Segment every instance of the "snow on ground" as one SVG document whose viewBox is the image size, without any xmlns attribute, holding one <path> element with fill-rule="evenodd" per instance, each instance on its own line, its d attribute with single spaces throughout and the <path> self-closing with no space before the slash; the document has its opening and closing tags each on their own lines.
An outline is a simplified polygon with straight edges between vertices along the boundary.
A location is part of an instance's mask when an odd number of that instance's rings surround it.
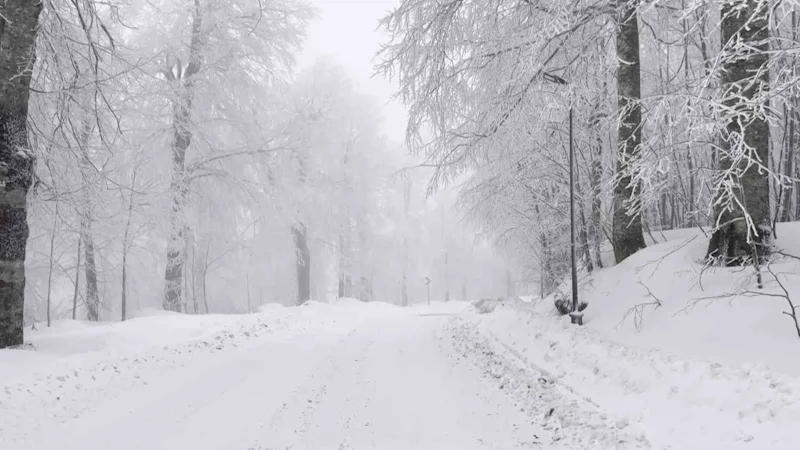
<svg viewBox="0 0 800 450">
<path fill-rule="evenodd" d="M 665 235 L 670 241 L 649 247 L 619 266 L 599 271 L 583 283 L 582 297 L 589 302 L 583 328 L 553 314 L 552 298 L 507 302 L 479 315 L 469 303 L 436 303 L 405 308 L 344 298 L 333 303 L 310 302 L 300 307 L 262 307 L 256 315 L 185 316 L 151 311 L 124 323 L 103 324 L 63 321 L 27 334 L 33 349 L 0 351 L 0 449 L 28 450 L 159 449 L 225 450 L 320 449 L 651 449 L 796 449 L 800 414 L 799 344 L 777 298 L 736 296 L 731 299 L 705 300 L 729 292 L 742 292 L 749 272 L 735 269 L 703 270 L 704 238 L 691 238 L 698 232 L 684 231 Z M 790 293 L 800 292 L 794 263 L 783 259 L 771 267 L 786 274 Z M 629 309 L 655 299 L 662 303 L 635 310 L 641 313 L 623 320 Z M 794 253 L 800 246 L 785 238 L 780 247 Z M 769 293 L 778 291 L 765 276 Z"/>
<path fill-rule="evenodd" d="M 124 324 L 94 326 L 67 324 L 30 336 L 42 360 L 16 376 L 0 378 L 0 448 L 17 450 L 170 449 L 214 450 L 315 449 L 471 449 L 574 448 L 565 446 L 549 447 L 552 435 L 474 365 L 459 353 L 458 344 L 447 327 L 453 310 L 463 310 L 466 305 L 434 305 L 429 309 L 343 302 L 334 305 L 315 302 L 303 307 L 278 309 L 247 316 L 160 316 L 137 319 Z M 0 367 L 4 368 L 24 350 L 0 353 Z M 133 335 L 160 334 L 168 345 L 157 344 L 158 338 L 141 336 L 147 344 L 133 344 Z M 101 342 L 87 348 L 90 336 Z M 61 339 L 57 346 L 49 337 Z"/>
<path fill-rule="evenodd" d="M 600 410 L 642 431 L 653 448 L 692 449 L 798 449 L 797 430 L 800 426 L 800 342 L 791 319 L 781 313 L 789 308 L 785 298 L 759 294 L 752 268 L 705 268 L 702 263 L 708 239 L 698 230 L 682 230 L 653 236 L 660 242 L 634 255 L 620 265 L 598 271 L 581 282 L 581 299 L 589 302 L 584 327 L 577 327 L 555 314 L 552 297 L 530 302 L 510 302 L 490 314 L 463 315 L 461 329 L 473 327 L 494 355 L 480 362 L 489 370 L 501 361 L 512 361 L 597 405 Z M 778 258 L 770 267 L 800 306 L 800 264 L 792 258 Z M 800 224 L 779 224 L 777 248 L 800 257 Z M 763 271 L 766 294 L 782 292 L 766 267 Z"/>
<path fill-rule="evenodd" d="M 598 331 L 588 327 L 578 328 L 565 321 L 541 314 L 527 306 L 511 304 L 488 315 L 473 317 L 482 335 L 488 337 L 488 348 L 502 355 L 503 360 L 514 360 L 565 389 L 587 399 L 605 413 L 611 414 L 627 428 L 629 424 L 642 432 L 655 449 L 796 449 L 798 443 L 796 431 L 800 423 L 800 379 L 754 366 L 730 366 L 705 361 L 679 358 L 657 349 L 648 350 L 619 344 Z"/>
<path fill-rule="evenodd" d="M 360 323 L 384 313 L 374 311 L 370 314 L 317 307 L 279 309 L 261 314 L 188 316 L 173 314 L 148 315 L 120 323 L 94 324 L 70 321 L 56 321 L 51 329 L 39 327 L 38 331 L 27 331 L 26 339 L 35 349 L 0 351 L 0 449 L 17 449 L 33 435 L 57 423 L 61 423 L 90 412 L 97 402 L 113 403 L 117 397 L 131 390 L 138 392 L 172 373 L 188 373 L 217 365 L 224 355 L 246 351 L 256 345 L 267 335 L 286 339 L 307 333 L 312 329 L 335 333 L 345 333 Z M 59 444 L 39 448 L 61 449 Z"/>
<path fill-rule="evenodd" d="M 604 332 L 610 338 L 624 344 L 646 348 L 657 347 L 683 357 L 703 359 L 730 365 L 759 364 L 792 375 L 800 376 L 800 341 L 791 319 L 782 313 L 790 309 L 784 298 L 758 295 L 753 268 L 707 268 L 702 263 L 709 240 L 698 230 L 677 230 L 652 235 L 659 243 L 637 253 L 618 266 L 601 270 L 581 283 L 581 299 L 590 302 L 585 314 L 586 327 Z M 800 305 L 800 260 L 779 257 L 770 267 L 778 276 L 795 300 L 795 305 Z M 800 223 L 778 223 L 776 247 L 787 253 L 800 256 Z M 782 292 L 765 267 L 763 274 L 766 285 L 764 292 L 775 294 Z M 540 304 L 538 311 L 549 313 L 552 308 L 552 299 L 545 299 Z M 662 304 L 656 308 L 655 298 Z"/>
</svg>

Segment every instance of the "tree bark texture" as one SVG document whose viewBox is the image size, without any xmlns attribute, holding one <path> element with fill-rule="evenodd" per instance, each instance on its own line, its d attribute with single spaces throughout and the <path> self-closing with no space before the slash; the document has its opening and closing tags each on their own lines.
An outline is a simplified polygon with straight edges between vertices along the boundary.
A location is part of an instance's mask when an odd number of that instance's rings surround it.
<svg viewBox="0 0 800 450">
<path fill-rule="evenodd" d="M 749 164 L 754 158 L 767 165 L 769 157 L 769 125 L 762 106 L 766 99 L 765 93 L 769 88 L 768 52 L 769 26 L 768 19 L 770 2 L 761 0 L 728 0 L 722 4 L 721 34 L 723 51 L 722 90 L 722 102 L 726 109 L 724 126 L 720 139 L 720 173 L 733 172 L 733 182 L 728 195 L 735 200 L 718 206 L 715 211 L 716 227 L 710 240 L 708 251 L 708 257 L 728 265 L 739 265 L 751 258 L 760 259 L 768 253 L 768 242 L 771 232 L 770 196 L 768 175 L 762 172 L 757 165 Z M 752 219 L 752 227 L 746 220 L 747 214 Z"/>
<path fill-rule="evenodd" d="M 86 305 L 87 319 L 91 321 L 100 321 L 100 301 L 98 287 L 94 240 L 92 230 L 94 215 L 92 204 L 93 195 L 92 191 L 93 187 L 92 174 L 94 170 L 90 157 L 88 147 L 92 130 L 91 122 L 87 119 L 82 128 L 78 144 L 79 166 L 82 179 L 82 187 L 80 209 L 80 227 L 81 239 L 84 244 L 85 273 L 86 285 Z"/>
<path fill-rule="evenodd" d="M 0 348 L 23 344 L 25 275 L 24 267 L 29 229 L 27 221 L 27 194 L 32 182 L 34 158 L 29 150 L 27 130 L 28 105 L 38 20 L 43 4 L 38 0 L 6 0 L 0 4 Z"/>
<path fill-rule="evenodd" d="M 640 57 L 638 17 L 638 0 L 618 0 L 617 55 L 618 61 L 617 90 L 619 115 L 616 170 L 617 176 L 614 190 L 613 245 L 617 264 L 645 246 L 642 227 L 641 215 L 637 213 L 629 214 L 629 205 L 636 205 L 640 200 L 641 190 L 639 182 L 635 181 L 633 174 L 640 162 L 641 156 L 642 133 Z"/>
</svg>

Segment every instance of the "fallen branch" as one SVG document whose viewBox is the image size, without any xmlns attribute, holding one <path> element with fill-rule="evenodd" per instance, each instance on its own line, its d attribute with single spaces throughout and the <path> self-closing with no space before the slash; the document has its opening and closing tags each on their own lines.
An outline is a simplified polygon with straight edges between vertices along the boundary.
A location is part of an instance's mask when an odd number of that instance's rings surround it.
<svg viewBox="0 0 800 450">
<path fill-rule="evenodd" d="M 795 306 L 786 287 L 780 280 L 778 275 L 773 271 L 770 263 L 766 267 L 767 271 L 772 275 L 779 288 L 781 289 L 782 293 L 776 294 L 768 293 L 761 291 L 756 292 L 752 291 L 746 291 L 745 294 L 749 296 L 765 296 L 785 299 L 788 305 L 788 311 L 784 311 L 781 313 L 791 318 L 794 324 L 795 330 L 800 339 L 800 323 L 798 322 L 797 311 L 800 305 Z"/>
<path fill-rule="evenodd" d="M 647 307 L 651 307 L 655 310 L 662 306 L 662 302 L 658 297 L 654 295 L 650 288 L 640 281 L 637 282 L 647 290 L 647 295 L 654 300 L 650 302 L 640 303 L 635 305 L 626 312 L 615 328 L 619 329 L 630 316 L 633 315 L 633 320 L 636 331 L 640 333 L 643 323 L 643 319 L 645 310 Z"/>
<path fill-rule="evenodd" d="M 651 278 L 660 267 L 661 264 L 670 256 L 674 254 L 695 240 L 697 236 L 693 236 L 693 237 L 685 241 L 672 249 L 667 253 L 653 260 L 649 261 L 641 266 L 637 267 L 636 272 L 637 274 L 652 264 L 657 264 L 650 276 Z"/>
</svg>

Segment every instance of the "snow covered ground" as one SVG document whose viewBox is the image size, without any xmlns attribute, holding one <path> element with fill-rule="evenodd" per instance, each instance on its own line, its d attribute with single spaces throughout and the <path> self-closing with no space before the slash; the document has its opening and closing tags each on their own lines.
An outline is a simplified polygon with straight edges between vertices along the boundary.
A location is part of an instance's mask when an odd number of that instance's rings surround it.
<svg viewBox="0 0 800 450">
<path fill-rule="evenodd" d="M 0 351 L 0 448 L 17 450 L 184 449 L 458 449 L 546 448 L 550 435 L 456 350 L 457 344 L 447 327 L 453 307 L 403 309 L 385 305 L 342 302 L 335 305 L 316 303 L 297 308 L 271 309 L 250 316 L 191 316 L 165 315 L 140 318 L 121 324 L 92 326 L 65 322 L 29 338 L 37 350 Z"/>
<path fill-rule="evenodd" d="M 585 317 L 587 327 L 604 332 L 610 338 L 623 344 L 647 348 L 657 347 L 679 356 L 717 362 L 728 365 L 757 364 L 791 375 L 800 376 L 800 338 L 792 320 L 783 313 L 790 310 L 786 298 L 763 295 L 783 293 L 769 270 L 775 273 L 793 298 L 795 306 L 800 305 L 800 261 L 790 257 L 778 257 L 769 266 L 761 269 L 766 289 L 758 289 L 753 268 L 710 268 L 702 265 L 709 239 L 697 229 L 670 231 L 651 235 L 658 243 L 634 255 L 619 265 L 598 271 L 581 281 L 582 299 L 590 302 Z M 780 223 L 777 228 L 778 236 L 776 247 L 781 251 L 800 257 L 800 223 Z M 536 311 L 549 313 L 552 309 L 552 301 L 545 299 Z"/>
<path fill-rule="evenodd" d="M 711 331 L 689 328 L 722 313 L 710 308 L 737 308 L 724 301 L 688 312 L 695 324 L 663 315 L 691 302 L 693 285 L 674 281 L 682 273 L 669 266 L 671 258 L 688 261 L 698 249 L 686 244 L 677 250 L 655 245 L 632 259 L 632 263 L 598 272 L 584 295 L 590 300 L 585 327 L 575 327 L 552 314 L 552 301 L 510 302 L 482 315 L 468 304 L 450 303 L 400 308 L 380 303 L 365 304 L 348 299 L 332 304 L 313 302 L 297 308 L 265 307 L 258 314 L 193 316 L 149 312 L 125 323 L 98 324 L 64 321 L 28 334 L 32 349 L 0 351 L 0 450 L 119 450 L 448 449 L 796 449 L 800 414 L 800 378 L 787 363 L 781 369 L 767 368 L 767 357 L 749 350 L 722 352 L 720 358 L 708 358 L 721 343 L 698 341 L 694 347 L 670 343 L 690 339 L 680 333 L 683 326 L 688 336 L 735 335 L 729 328 L 749 324 L 759 306 L 772 312 L 770 303 L 756 304 L 710 325 Z M 664 252 L 671 255 L 659 262 L 667 267 L 646 279 L 653 293 L 673 283 L 675 296 L 663 294 L 662 306 L 646 313 L 639 327 L 619 325 L 627 305 L 635 305 L 650 294 L 636 291 L 638 267 Z M 771 338 L 779 351 L 791 351 L 794 342 L 782 321 L 782 328 L 747 334 L 763 344 Z M 606 295 L 613 287 L 627 295 Z"/>
<path fill-rule="evenodd" d="M 800 340 L 792 320 L 783 312 L 791 310 L 786 298 L 773 296 L 783 292 L 772 274 L 776 274 L 796 306 L 800 304 L 800 262 L 791 257 L 778 258 L 762 270 L 764 289 L 758 289 L 753 268 L 706 268 L 702 263 L 708 239 L 698 230 L 680 230 L 652 236 L 658 242 L 616 266 L 600 270 L 581 281 L 581 299 L 589 302 L 584 327 L 571 326 L 568 318 L 556 317 L 552 297 L 507 303 L 490 313 L 462 317 L 462 329 L 486 339 L 486 347 L 499 354 L 498 361 L 512 361 L 508 374 L 520 370 L 546 374 L 545 378 L 587 399 L 602 411 L 642 431 L 653 448 L 692 449 L 800 449 Z M 791 237 L 800 235 L 800 223 L 779 224 L 776 249 L 800 257 L 800 241 Z M 486 368 L 497 366 L 499 362 L 484 358 Z M 501 379 L 510 376 L 496 367 Z"/>
<path fill-rule="evenodd" d="M 796 449 L 798 444 L 796 431 L 800 425 L 800 378 L 774 372 L 755 365 L 734 366 L 701 360 L 680 358 L 658 349 L 645 349 L 616 342 L 603 333 L 589 327 L 579 328 L 539 312 L 527 305 L 508 305 L 490 314 L 474 318 L 461 326 L 468 331 L 486 337 L 485 347 L 501 356 L 482 362 L 488 367 L 496 366 L 499 379 L 513 378 L 518 370 L 531 374 L 544 374 L 545 379 L 585 399 L 625 428 L 632 427 L 641 432 L 655 449 Z M 557 408 L 554 414 L 565 414 L 573 421 L 574 413 Z"/>
</svg>

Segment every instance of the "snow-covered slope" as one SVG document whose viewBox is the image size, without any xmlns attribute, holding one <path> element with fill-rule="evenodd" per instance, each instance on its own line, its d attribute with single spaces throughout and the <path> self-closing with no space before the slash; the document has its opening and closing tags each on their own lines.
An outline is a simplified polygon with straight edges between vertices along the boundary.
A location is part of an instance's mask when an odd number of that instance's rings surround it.
<svg viewBox="0 0 800 450">
<path fill-rule="evenodd" d="M 678 230 L 652 235 L 658 242 L 632 256 L 620 265 L 600 270 L 581 280 L 581 298 L 590 304 L 584 315 L 586 328 L 603 332 L 605 336 L 624 344 L 644 347 L 657 347 L 678 355 L 729 364 L 760 364 L 785 373 L 800 376 L 800 340 L 793 322 L 784 312 L 790 310 L 785 298 L 763 295 L 759 293 L 778 294 L 782 291 L 766 268 L 762 270 L 765 286 L 763 291 L 758 290 L 753 268 L 707 268 L 702 263 L 709 241 L 700 230 Z M 775 260 L 770 267 L 787 289 L 796 306 L 800 305 L 800 260 L 783 257 Z M 800 256 L 800 223 L 778 224 L 776 247 L 787 253 Z M 548 298 L 536 303 L 534 310 L 542 314 L 553 314 L 552 298 Z"/>
<path fill-rule="evenodd" d="M 531 302 L 508 303 L 491 314 L 476 314 L 471 318 L 496 351 L 537 373 L 541 373 L 605 410 L 622 417 L 641 428 L 654 448 L 695 449 L 798 449 L 796 431 L 800 425 L 800 341 L 791 318 L 782 313 L 790 308 L 785 298 L 766 295 L 783 293 L 769 270 L 777 274 L 790 295 L 800 306 L 800 260 L 778 258 L 762 271 L 765 287 L 758 290 L 753 268 L 707 268 L 701 264 L 708 241 L 700 230 L 682 230 L 655 236 L 658 241 L 617 266 L 599 270 L 581 282 L 581 298 L 589 303 L 583 328 L 569 324 L 569 317 L 557 317 L 551 297 Z M 780 224 L 776 245 L 782 252 L 800 256 L 800 224 Z"/>
</svg>

